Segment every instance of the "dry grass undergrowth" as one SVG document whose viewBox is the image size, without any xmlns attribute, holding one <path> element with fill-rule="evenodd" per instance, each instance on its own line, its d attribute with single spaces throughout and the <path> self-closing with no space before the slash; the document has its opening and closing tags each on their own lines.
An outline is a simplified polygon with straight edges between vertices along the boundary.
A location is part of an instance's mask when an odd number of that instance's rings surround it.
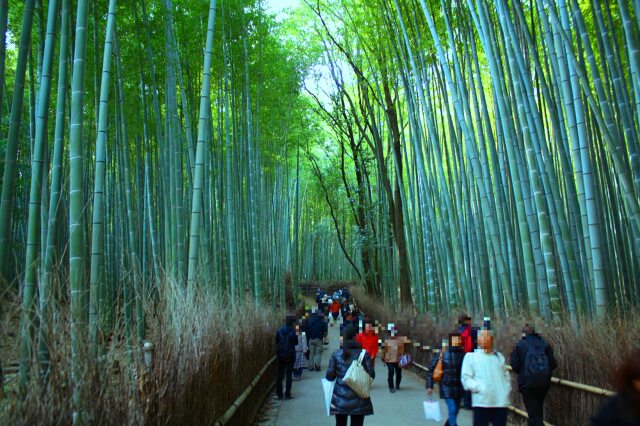
<svg viewBox="0 0 640 426">
<path fill-rule="evenodd" d="M 521 316 L 509 319 L 491 318 L 491 326 L 494 331 L 496 349 L 504 354 L 508 362 L 514 344 L 521 338 L 521 327 L 526 322 L 534 322 L 537 330 L 553 347 L 558 367 L 553 373 L 554 377 L 612 390 L 611 378 L 614 368 L 640 344 L 640 314 L 635 313 L 624 316 L 615 313 L 599 321 L 584 321 L 574 327 L 568 319 L 546 326 L 542 320 L 527 318 Z M 439 348 L 442 340 L 457 327 L 457 315 L 436 317 L 429 315 L 415 315 L 410 310 L 395 314 L 388 306 L 365 294 L 360 288 L 352 287 L 351 291 L 362 311 L 383 325 L 393 322 L 398 325 L 400 334 L 408 335 L 413 342 L 412 351 L 415 360 L 428 367 L 432 348 Z M 545 420 L 555 425 L 581 425 L 589 423 L 589 417 L 596 413 L 606 398 L 600 396 L 554 384 L 551 388 L 545 403 Z M 517 407 L 524 409 L 513 375 L 512 403 Z M 483 317 L 479 315 L 473 318 L 473 325 L 482 325 Z M 513 415 L 511 421 L 518 424 L 523 418 Z"/>
<path fill-rule="evenodd" d="M 249 301 L 235 308 L 229 305 L 227 298 L 210 289 L 185 289 L 165 283 L 160 302 L 153 312 L 147 312 L 148 338 L 155 346 L 154 366 L 150 369 L 145 368 L 141 351 L 138 346 L 129 349 L 123 338 L 115 337 L 107 346 L 100 379 L 94 374 L 87 374 L 85 416 L 88 424 L 112 425 L 209 424 L 221 416 L 251 382 L 275 352 L 273 339 L 279 318 L 269 309 L 257 308 Z M 47 383 L 35 376 L 22 399 L 15 390 L 0 404 L 0 424 L 17 424 L 69 425 L 72 421 L 71 359 L 65 309 L 61 309 L 56 315 L 51 374 Z M 118 326 L 120 336 L 124 327 Z"/>
</svg>

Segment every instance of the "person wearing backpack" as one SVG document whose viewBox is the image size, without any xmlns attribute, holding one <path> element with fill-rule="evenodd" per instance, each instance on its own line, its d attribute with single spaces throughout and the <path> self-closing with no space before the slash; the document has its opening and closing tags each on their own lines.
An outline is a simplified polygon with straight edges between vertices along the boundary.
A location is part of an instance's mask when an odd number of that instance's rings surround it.
<svg viewBox="0 0 640 426">
<path fill-rule="evenodd" d="M 292 399 L 291 391 L 293 370 L 296 356 L 295 348 L 299 341 L 293 327 L 296 319 L 292 316 L 287 316 L 284 325 L 277 330 L 276 335 L 276 352 L 278 364 L 278 373 L 277 377 L 276 388 L 278 399 L 283 399 L 282 383 L 286 372 L 286 385 L 284 397 L 287 399 Z"/>
<path fill-rule="evenodd" d="M 522 396 L 529 418 L 528 424 L 538 426 L 543 425 L 543 412 L 544 400 L 551 383 L 552 370 L 556 368 L 556 362 L 552 348 L 535 330 L 533 326 L 525 324 L 523 328 L 523 337 L 515 346 L 511 354 L 511 365 L 514 371 L 518 376 L 518 388 Z"/>
<path fill-rule="evenodd" d="M 472 392 L 473 420 L 473 426 L 487 426 L 491 424 L 495 426 L 506 426 L 507 408 L 510 404 L 509 396 L 511 389 L 510 373 L 507 369 L 504 356 L 494 350 L 493 336 L 491 330 L 482 329 L 478 334 L 478 342 L 479 348 L 472 352 L 465 355 L 462 363 L 461 380 L 464 389 Z"/>
<path fill-rule="evenodd" d="M 373 407 L 370 397 L 362 398 L 352 389 L 346 384 L 343 380 L 353 361 L 358 359 L 363 349 L 361 345 L 355 340 L 357 329 L 350 325 L 343 329 L 342 335 L 343 339 L 343 343 L 341 349 L 336 350 L 331 356 L 325 378 L 330 381 L 335 381 L 335 385 L 331 399 L 330 408 L 330 414 L 336 416 L 336 426 L 346 426 L 348 418 L 351 417 L 351 426 L 359 426 L 363 425 L 365 416 L 369 415 L 373 415 Z M 362 365 L 371 378 L 375 378 L 375 373 L 371 357 L 365 350 L 362 360 Z"/>
</svg>

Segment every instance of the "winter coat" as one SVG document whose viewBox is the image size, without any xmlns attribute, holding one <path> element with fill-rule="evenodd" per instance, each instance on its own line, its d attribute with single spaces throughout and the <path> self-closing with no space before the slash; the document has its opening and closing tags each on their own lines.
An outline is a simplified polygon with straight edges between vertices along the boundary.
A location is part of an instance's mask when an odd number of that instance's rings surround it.
<svg viewBox="0 0 640 426">
<path fill-rule="evenodd" d="M 306 335 L 309 340 L 314 339 L 322 339 L 327 332 L 328 328 L 327 324 L 323 316 L 321 316 L 317 313 L 313 313 L 307 321 L 305 329 Z"/>
<path fill-rule="evenodd" d="M 295 361 L 295 347 L 299 341 L 297 336 L 294 330 L 288 325 L 284 325 L 277 331 L 276 336 L 276 345 L 278 348 L 281 339 L 288 339 L 288 345 L 289 349 L 287 354 L 281 354 L 278 350 L 277 357 L 282 360 Z"/>
<path fill-rule="evenodd" d="M 398 336 L 389 338 L 384 342 L 382 352 L 382 360 L 387 363 L 397 363 L 404 353 L 404 344 L 407 343 L 407 338 L 404 336 Z"/>
<path fill-rule="evenodd" d="M 336 300 L 334 300 L 331 305 L 330 309 L 332 314 L 336 314 L 340 312 L 341 307 L 340 303 Z"/>
<path fill-rule="evenodd" d="M 590 426 L 640 426 L 640 396 L 633 396 L 626 393 L 617 394 L 606 401 L 604 405 L 596 415 L 591 418 Z"/>
<path fill-rule="evenodd" d="M 474 328 L 470 326 L 464 325 L 460 325 L 457 330 L 461 335 L 463 349 L 465 353 L 473 352 L 477 347 L 477 336 L 478 332 L 477 328 Z"/>
<path fill-rule="evenodd" d="M 512 351 L 510 360 L 513 371 L 518 374 L 517 384 L 520 392 L 530 387 L 530 378 L 524 373 L 525 361 L 528 351 L 534 350 L 537 345 L 544 346 L 544 351 L 547 357 L 549 365 L 549 376 L 548 387 L 551 382 L 551 370 L 555 369 L 557 365 L 552 348 L 542 337 L 537 334 L 528 334 L 518 342 Z"/>
<path fill-rule="evenodd" d="M 486 353 L 483 349 L 475 349 L 477 351 L 465 354 L 463 361 L 461 375 L 461 379 L 464 389 L 472 392 L 472 407 L 507 407 L 510 405 L 509 398 L 511 387 L 510 374 L 506 367 L 504 356 L 497 352 Z"/>
<path fill-rule="evenodd" d="M 303 331 L 300 337 L 299 335 L 299 343 L 295 346 L 296 356 L 294 366 L 295 369 L 302 368 L 307 368 L 307 360 L 304 354 L 309 350 L 308 347 L 306 335 Z"/>
<path fill-rule="evenodd" d="M 350 349 L 340 349 L 334 352 L 331 356 L 326 374 L 326 379 L 330 381 L 336 381 L 331 401 L 330 414 L 361 415 L 373 415 L 373 407 L 370 398 L 361 398 L 348 386 L 342 380 L 354 359 L 358 358 L 362 349 L 360 345 L 354 341 Z M 368 353 L 365 353 L 362 364 L 369 375 L 375 379 L 375 372 L 373 367 L 371 358 Z M 350 351 L 351 357 L 347 363 L 344 359 L 344 355 L 345 351 Z"/>
<path fill-rule="evenodd" d="M 461 380 L 461 372 L 463 360 L 465 354 L 462 347 L 451 347 L 442 354 L 443 375 L 440 382 L 439 393 L 441 398 L 446 398 L 459 399 L 464 395 L 464 391 Z M 433 389 L 434 385 L 433 374 L 441 354 L 434 354 L 426 380 L 426 389 Z"/>
<path fill-rule="evenodd" d="M 374 360 L 377 355 L 379 347 L 378 344 L 378 339 L 379 341 L 378 335 L 372 332 L 370 333 L 365 332 L 363 333 L 358 333 L 355 339 L 368 353 Z"/>
</svg>

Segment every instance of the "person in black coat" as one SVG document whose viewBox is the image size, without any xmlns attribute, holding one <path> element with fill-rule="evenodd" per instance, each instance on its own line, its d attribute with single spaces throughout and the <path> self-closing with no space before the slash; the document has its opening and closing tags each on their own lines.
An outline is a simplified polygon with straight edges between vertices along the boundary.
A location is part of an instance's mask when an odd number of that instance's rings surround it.
<svg viewBox="0 0 640 426">
<path fill-rule="evenodd" d="M 432 396 L 434 384 L 433 373 L 442 354 L 442 359 L 443 375 L 441 380 L 439 389 L 440 397 L 445 400 L 448 410 L 448 416 L 447 425 L 452 426 L 457 426 L 457 416 L 460 409 L 460 404 L 465 392 L 461 382 L 461 373 L 462 365 L 465 354 L 462 344 L 461 334 L 456 332 L 449 335 L 450 346 L 446 351 L 443 345 L 443 353 L 433 356 L 426 380 L 427 395 Z"/>
<path fill-rule="evenodd" d="M 530 426 L 542 426 L 544 423 L 544 414 L 543 410 L 545 397 L 548 392 L 551 382 L 551 371 L 556 368 L 556 362 L 552 348 L 535 330 L 531 325 L 525 324 L 522 331 L 523 335 L 522 339 L 518 341 L 511 354 L 511 365 L 514 372 L 518 374 L 518 388 L 522 395 L 524 404 L 528 414 Z M 526 363 L 527 355 L 535 356 L 535 352 L 546 355 L 547 360 L 548 376 L 541 382 L 540 378 L 531 376 L 526 367 Z"/>
<path fill-rule="evenodd" d="M 628 357 L 616 371 L 614 377 L 614 383 L 617 390 L 617 394 L 609 399 L 600 410 L 591 420 L 591 426 L 640 426 L 640 349 L 637 349 Z"/>
<path fill-rule="evenodd" d="M 286 372 L 286 387 L 284 397 L 287 399 L 292 399 L 291 390 L 293 369 L 296 355 L 295 351 L 295 347 L 299 342 L 298 338 L 293 328 L 295 321 L 295 317 L 291 316 L 286 317 L 285 325 L 279 328 L 276 334 L 276 344 L 277 350 L 276 352 L 278 364 L 278 372 L 276 386 L 276 390 L 278 399 L 283 399 L 282 383 Z"/>
<path fill-rule="evenodd" d="M 334 352 L 331 356 L 326 374 L 326 379 L 330 381 L 336 381 L 331 401 L 330 414 L 336 415 L 336 426 L 346 426 L 348 417 L 351 416 L 351 426 L 363 425 L 365 415 L 373 415 L 373 407 L 370 398 L 362 398 L 356 394 L 353 390 L 342 381 L 353 360 L 358 359 L 362 350 L 361 345 L 354 340 L 357 333 L 357 329 L 351 326 L 344 327 L 342 348 Z M 375 378 L 375 373 L 370 355 L 366 351 L 362 361 L 363 367 L 372 378 Z"/>
</svg>

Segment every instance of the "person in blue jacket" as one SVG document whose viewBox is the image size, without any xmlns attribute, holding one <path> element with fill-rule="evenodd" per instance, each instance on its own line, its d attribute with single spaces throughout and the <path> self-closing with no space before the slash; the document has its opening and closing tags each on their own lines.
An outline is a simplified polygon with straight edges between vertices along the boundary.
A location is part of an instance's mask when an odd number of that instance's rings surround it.
<svg viewBox="0 0 640 426">
<path fill-rule="evenodd" d="M 314 311 L 313 309 L 304 329 L 308 341 L 309 353 L 309 371 L 320 371 L 321 367 L 321 357 L 323 350 L 323 340 L 327 333 L 328 329 L 327 322 L 324 315 L 320 312 Z"/>
</svg>

